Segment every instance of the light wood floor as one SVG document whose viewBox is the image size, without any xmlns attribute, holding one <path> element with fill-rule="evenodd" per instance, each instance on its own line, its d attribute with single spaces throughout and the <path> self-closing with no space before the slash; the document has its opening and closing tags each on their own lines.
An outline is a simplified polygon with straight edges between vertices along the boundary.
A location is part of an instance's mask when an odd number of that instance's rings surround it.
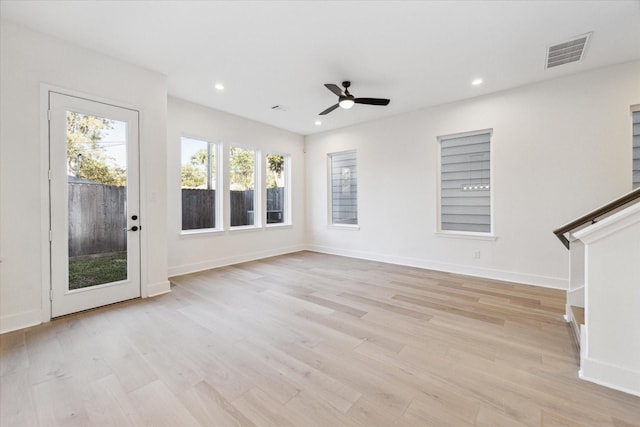
<svg viewBox="0 0 640 427">
<path fill-rule="evenodd" d="M 173 278 L 172 293 L 151 299 L 137 300 L 58 319 L 47 324 L 1 336 L 0 426 L 98 426 L 121 425 L 180 426 L 474 426 L 640 426 L 640 399 L 577 379 L 577 354 L 568 325 L 562 319 L 564 295 L 558 291 L 306 252 L 299 253 Z"/>
</svg>

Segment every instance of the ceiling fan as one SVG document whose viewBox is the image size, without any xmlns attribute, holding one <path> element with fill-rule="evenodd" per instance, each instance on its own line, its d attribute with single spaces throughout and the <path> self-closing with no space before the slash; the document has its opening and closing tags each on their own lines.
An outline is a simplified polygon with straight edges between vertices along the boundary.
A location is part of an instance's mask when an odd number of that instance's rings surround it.
<svg viewBox="0 0 640 427">
<path fill-rule="evenodd" d="M 364 104 L 385 106 L 389 104 L 390 100 L 381 98 L 355 98 L 348 90 L 351 84 L 351 81 L 344 81 L 342 84 L 344 91 L 334 84 L 325 84 L 325 86 L 332 92 L 339 97 L 339 102 L 318 114 L 321 115 L 325 115 L 340 107 L 347 109 L 352 108 L 354 104 Z"/>
</svg>

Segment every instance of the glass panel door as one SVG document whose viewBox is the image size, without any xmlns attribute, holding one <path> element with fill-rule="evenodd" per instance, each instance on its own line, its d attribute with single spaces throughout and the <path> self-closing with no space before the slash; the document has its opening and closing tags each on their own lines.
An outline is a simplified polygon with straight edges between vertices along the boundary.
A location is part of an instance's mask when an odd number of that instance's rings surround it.
<svg viewBox="0 0 640 427">
<path fill-rule="evenodd" d="M 138 205 L 138 114 L 134 111 L 88 100 L 54 93 L 50 93 L 50 139 L 51 195 L 52 317 L 140 296 L 139 246 L 140 224 Z"/>
</svg>

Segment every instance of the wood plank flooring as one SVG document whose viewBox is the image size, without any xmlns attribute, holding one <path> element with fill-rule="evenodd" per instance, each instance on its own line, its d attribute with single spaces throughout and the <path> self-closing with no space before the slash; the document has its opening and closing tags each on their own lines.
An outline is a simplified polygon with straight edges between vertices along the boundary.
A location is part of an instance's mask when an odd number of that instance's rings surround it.
<svg viewBox="0 0 640 427">
<path fill-rule="evenodd" d="M 563 321 L 564 292 L 308 252 L 298 253 L 172 278 L 172 293 L 151 299 L 136 300 L 61 318 L 43 325 L 0 336 L 0 426 L 14 426 L 294 426 L 546 426 L 640 426 L 640 398 L 577 379 L 578 357 L 568 324 Z"/>
</svg>

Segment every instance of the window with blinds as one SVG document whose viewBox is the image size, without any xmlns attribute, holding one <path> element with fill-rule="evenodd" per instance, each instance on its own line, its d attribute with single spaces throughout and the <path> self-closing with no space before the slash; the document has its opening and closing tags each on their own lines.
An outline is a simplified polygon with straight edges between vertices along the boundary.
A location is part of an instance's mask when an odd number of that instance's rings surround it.
<svg viewBox="0 0 640 427">
<path fill-rule="evenodd" d="M 640 188 L 640 111 L 632 112 L 633 124 L 633 166 L 633 188 Z"/>
<path fill-rule="evenodd" d="M 346 152 L 336 153 L 329 154 L 330 198 L 330 210 L 331 224 L 346 225 L 357 225 L 357 178 L 356 151 L 350 151 Z"/>
<path fill-rule="evenodd" d="M 491 204 L 491 168 L 490 160 L 491 130 L 469 134 L 444 136 L 439 138 L 440 146 L 440 231 L 487 233 L 492 233 Z"/>
</svg>

